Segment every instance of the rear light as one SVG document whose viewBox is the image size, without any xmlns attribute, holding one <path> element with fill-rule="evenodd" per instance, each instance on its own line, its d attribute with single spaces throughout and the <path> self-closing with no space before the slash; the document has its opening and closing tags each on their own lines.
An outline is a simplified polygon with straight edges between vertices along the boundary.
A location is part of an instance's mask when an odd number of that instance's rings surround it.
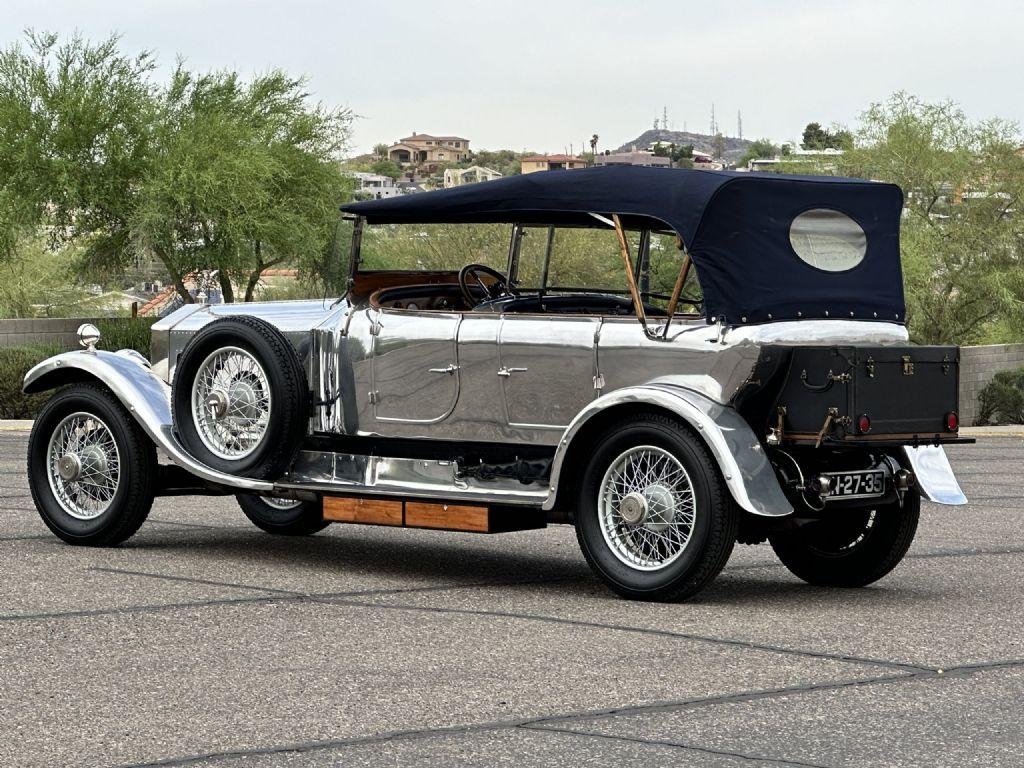
<svg viewBox="0 0 1024 768">
<path fill-rule="evenodd" d="M 867 414 L 863 414 L 858 417 L 857 424 L 859 433 L 864 434 L 868 433 L 871 428 L 871 420 Z"/>
<path fill-rule="evenodd" d="M 959 424 L 959 418 L 957 412 L 949 412 L 945 418 L 945 424 L 947 431 L 954 432 L 958 430 Z"/>
</svg>

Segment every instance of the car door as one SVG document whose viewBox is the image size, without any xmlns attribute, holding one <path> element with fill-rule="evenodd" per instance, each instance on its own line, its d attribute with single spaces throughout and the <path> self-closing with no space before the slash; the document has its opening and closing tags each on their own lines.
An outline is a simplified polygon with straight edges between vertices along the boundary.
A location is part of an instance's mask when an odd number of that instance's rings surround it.
<svg viewBox="0 0 1024 768">
<path fill-rule="evenodd" d="M 373 322 L 372 388 L 370 397 L 376 420 L 382 422 L 432 423 L 442 421 L 453 411 L 458 398 L 460 381 L 456 342 L 461 315 L 456 313 L 398 310 L 377 310 Z"/>
<path fill-rule="evenodd" d="M 499 368 L 497 372 L 502 381 L 509 426 L 549 429 L 563 429 L 582 408 L 594 398 L 595 354 L 596 334 L 601 324 L 598 317 L 563 316 L 527 316 L 505 315 L 499 330 Z"/>
</svg>

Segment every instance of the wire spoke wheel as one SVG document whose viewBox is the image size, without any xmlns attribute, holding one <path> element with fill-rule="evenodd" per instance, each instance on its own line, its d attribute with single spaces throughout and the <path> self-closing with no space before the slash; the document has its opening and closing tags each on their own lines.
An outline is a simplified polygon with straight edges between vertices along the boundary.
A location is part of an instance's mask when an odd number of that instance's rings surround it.
<svg viewBox="0 0 1024 768">
<path fill-rule="evenodd" d="M 248 456 L 259 447 L 267 433 L 272 407 L 271 387 L 266 372 L 254 355 L 238 347 L 230 346 L 217 349 L 204 359 L 193 379 L 191 395 L 191 415 L 200 438 L 208 450 L 222 459 L 235 460 Z"/>
<path fill-rule="evenodd" d="M 602 534 L 609 549 L 619 560 L 633 569 L 651 571 L 662 569 L 678 559 L 685 550 L 693 532 L 696 512 L 695 494 L 689 475 L 681 462 L 667 450 L 652 445 L 642 445 L 628 449 L 611 462 L 599 486 L 598 515 Z"/>
<path fill-rule="evenodd" d="M 112 432 L 105 422 L 93 414 L 80 411 L 66 416 L 52 432 L 46 451 L 47 476 L 52 493 L 59 505 L 68 515 L 79 520 L 94 520 L 109 509 L 119 487 L 121 476 L 121 456 Z"/>
</svg>

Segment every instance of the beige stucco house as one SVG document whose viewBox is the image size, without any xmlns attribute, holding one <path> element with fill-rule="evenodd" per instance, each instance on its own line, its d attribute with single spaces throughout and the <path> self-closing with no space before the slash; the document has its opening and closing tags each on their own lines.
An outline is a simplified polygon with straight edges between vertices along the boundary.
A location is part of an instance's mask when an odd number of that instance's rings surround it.
<svg viewBox="0 0 1024 768">
<path fill-rule="evenodd" d="M 561 154 L 552 155 L 535 155 L 523 157 L 521 161 L 521 173 L 526 174 L 541 171 L 582 168 L 586 166 L 586 161 L 576 156 Z"/>
<path fill-rule="evenodd" d="M 428 166 L 463 161 L 469 157 L 469 140 L 459 136 L 439 136 L 414 133 L 390 146 L 387 151 L 388 158 L 402 164 L 421 166 Z"/>
</svg>

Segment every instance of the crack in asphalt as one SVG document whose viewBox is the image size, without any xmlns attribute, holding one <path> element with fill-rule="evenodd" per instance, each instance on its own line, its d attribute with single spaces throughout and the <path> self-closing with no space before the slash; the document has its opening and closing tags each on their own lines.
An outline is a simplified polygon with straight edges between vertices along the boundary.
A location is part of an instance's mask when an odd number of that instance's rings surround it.
<svg viewBox="0 0 1024 768">
<path fill-rule="evenodd" d="M 941 680 L 944 676 L 966 675 L 1003 668 L 1024 666 L 1024 659 L 990 663 L 961 665 L 940 671 L 922 670 L 898 674 L 748 691 L 691 699 L 657 702 L 596 710 L 571 711 L 538 717 L 500 720 L 441 727 L 401 730 L 348 738 L 298 742 L 265 747 L 217 751 L 125 764 L 118 768 L 152 768 L 221 762 L 241 758 L 340 750 L 347 747 L 404 740 L 428 739 L 514 729 L 567 733 L 585 737 L 627 740 L 787 765 L 827 768 L 812 763 L 716 750 L 682 742 L 637 739 L 566 727 L 561 724 L 694 710 L 708 707 L 765 700 L 782 697 L 923 680 Z"/>
<path fill-rule="evenodd" d="M 933 672 L 936 668 L 908 663 L 791 648 L 730 638 L 722 638 L 654 628 L 591 621 L 539 614 L 531 614 L 480 609 L 449 608 L 408 604 L 381 603 L 341 599 L 327 599 L 324 603 L 338 605 L 347 605 L 392 610 L 504 618 L 637 634 L 692 641 L 779 654 L 877 666 L 914 672 Z"/>
<path fill-rule="evenodd" d="M 328 605 L 344 605 L 353 607 L 503 618 L 630 633 L 707 643 L 780 654 L 878 666 L 902 670 L 931 672 L 938 668 L 902 662 L 790 648 L 768 644 L 659 629 L 552 616 L 480 609 L 465 609 L 390 603 L 380 603 L 350 599 L 402 594 L 554 583 L 573 580 L 567 576 L 507 582 L 488 581 L 464 584 L 431 585 L 419 587 L 310 593 L 231 582 L 227 582 L 183 576 L 105 567 L 95 567 L 88 570 L 113 574 L 166 580 L 237 589 L 248 589 L 274 593 L 284 600 L 302 600 Z"/>
<path fill-rule="evenodd" d="M 719 756 L 736 758 L 750 761 L 777 765 L 796 766 L 800 768 L 830 768 L 830 766 L 817 763 L 811 763 L 789 759 L 764 757 L 742 752 L 710 748 L 686 742 L 651 739 L 630 736 L 609 734 L 564 728 L 546 727 L 540 728 L 527 725 L 522 725 L 519 729 L 571 735 L 656 746 L 671 747 Z"/>
</svg>

